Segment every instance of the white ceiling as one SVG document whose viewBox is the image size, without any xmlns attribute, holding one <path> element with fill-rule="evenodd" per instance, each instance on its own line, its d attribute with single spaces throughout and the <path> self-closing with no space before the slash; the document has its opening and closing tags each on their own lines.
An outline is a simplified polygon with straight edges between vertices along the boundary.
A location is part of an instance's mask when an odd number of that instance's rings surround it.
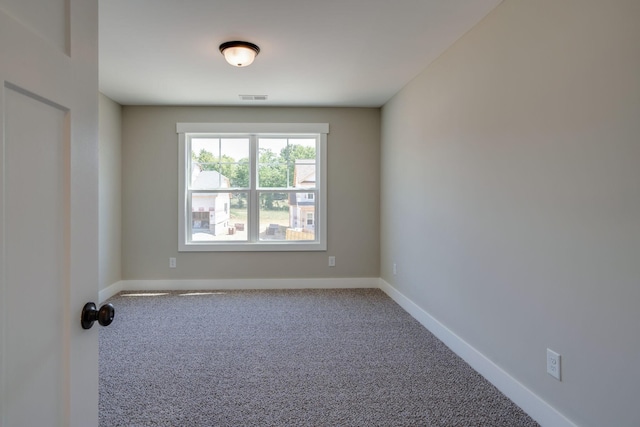
<svg viewBox="0 0 640 427">
<path fill-rule="evenodd" d="M 99 0 L 100 74 L 100 91 L 122 105 L 234 105 L 378 107 L 382 105 L 495 7 L 502 0 Z M 246 68 L 236 68 L 227 64 L 218 49 L 220 44 L 231 40 L 245 40 L 259 45 L 261 51 L 253 64 Z M 241 101 L 238 95 L 268 95 L 268 101 Z"/>
</svg>

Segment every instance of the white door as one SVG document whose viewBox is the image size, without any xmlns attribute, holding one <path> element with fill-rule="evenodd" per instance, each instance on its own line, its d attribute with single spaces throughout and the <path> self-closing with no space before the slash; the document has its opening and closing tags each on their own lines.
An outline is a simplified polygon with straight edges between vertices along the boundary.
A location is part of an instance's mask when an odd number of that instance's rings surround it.
<svg viewBox="0 0 640 427">
<path fill-rule="evenodd" d="M 98 8 L 97 0 L 0 0 L 0 359 L 0 425 L 8 427 L 32 426 L 97 426 L 98 357 L 97 326 L 87 331 L 81 328 L 80 313 L 85 302 L 97 300 L 98 266 L 97 122 L 98 94 L 97 48 Z"/>
</svg>

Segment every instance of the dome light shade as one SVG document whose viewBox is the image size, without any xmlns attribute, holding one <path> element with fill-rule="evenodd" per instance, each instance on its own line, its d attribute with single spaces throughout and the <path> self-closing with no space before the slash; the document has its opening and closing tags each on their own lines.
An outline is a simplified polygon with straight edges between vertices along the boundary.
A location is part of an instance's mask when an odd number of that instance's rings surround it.
<svg viewBox="0 0 640 427">
<path fill-rule="evenodd" d="M 240 41 L 230 41 L 224 43 L 219 46 L 220 51 L 224 56 L 227 62 L 232 65 L 238 67 L 245 67 L 251 64 L 260 51 L 260 48 L 256 45 L 248 42 Z"/>
</svg>

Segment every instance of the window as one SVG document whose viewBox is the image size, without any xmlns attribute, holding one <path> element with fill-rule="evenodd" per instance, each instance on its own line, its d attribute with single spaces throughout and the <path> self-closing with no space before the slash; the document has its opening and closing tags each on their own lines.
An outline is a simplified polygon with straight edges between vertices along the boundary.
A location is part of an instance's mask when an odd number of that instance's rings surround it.
<svg viewBox="0 0 640 427">
<path fill-rule="evenodd" d="M 179 139 L 179 251 L 293 251 L 326 250 L 326 141 L 329 124 L 315 124 L 177 123 Z"/>
</svg>

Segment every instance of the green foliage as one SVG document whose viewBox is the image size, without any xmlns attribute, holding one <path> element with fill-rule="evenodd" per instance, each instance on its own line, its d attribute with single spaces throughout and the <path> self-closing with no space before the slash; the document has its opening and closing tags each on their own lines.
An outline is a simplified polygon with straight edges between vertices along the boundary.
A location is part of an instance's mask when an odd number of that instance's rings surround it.
<svg viewBox="0 0 640 427">
<path fill-rule="evenodd" d="M 243 187 L 245 188 L 249 186 L 249 160 L 245 158 L 238 161 L 227 155 L 223 155 L 219 158 L 202 148 L 200 152 L 197 156 L 192 152 L 192 159 L 199 164 L 203 171 L 216 171 L 229 179 L 231 187 Z"/>
<path fill-rule="evenodd" d="M 218 159 L 211 153 L 205 150 L 206 149 L 202 149 L 197 157 L 193 154 L 194 160 L 199 164 L 203 171 L 217 170 L 214 167 Z"/>
<path fill-rule="evenodd" d="M 259 186 L 270 188 L 285 188 L 294 186 L 294 168 L 296 159 L 315 159 L 315 147 L 310 147 L 294 144 L 285 146 L 278 154 L 269 149 L 260 149 L 259 156 Z M 199 164 L 203 171 L 216 171 L 229 178 L 231 187 L 238 188 L 248 188 L 250 184 L 249 179 L 249 158 L 236 160 L 227 155 L 223 155 L 218 158 L 202 148 L 198 155 L 192 152 L 192 160 Z M 282 203 L 274 198 L 274 193 L 264 193 L 261 202 L 263 209 L 282 209 Z M 242 195 L 238 203 L 242 206 L 247 202 Z"/>
<path fill-rule="evenodd" d="M 239 160 L 237 164 L 233 173 L 228 177 L 231 179 L 231 183 L 232 187 L 239 187 L 246 188 L 250 186 L 249 177 L 249 160 L 245 158 Z"/>
<path fill-rule="evenodd" d="M 276 188 L 280 188 L 287 187 L 287 169 L 286 165 L 279 156 L 274 153 L 269 149 L 260 149 L 259 156 L 259 187 Z"/>
</svg>

